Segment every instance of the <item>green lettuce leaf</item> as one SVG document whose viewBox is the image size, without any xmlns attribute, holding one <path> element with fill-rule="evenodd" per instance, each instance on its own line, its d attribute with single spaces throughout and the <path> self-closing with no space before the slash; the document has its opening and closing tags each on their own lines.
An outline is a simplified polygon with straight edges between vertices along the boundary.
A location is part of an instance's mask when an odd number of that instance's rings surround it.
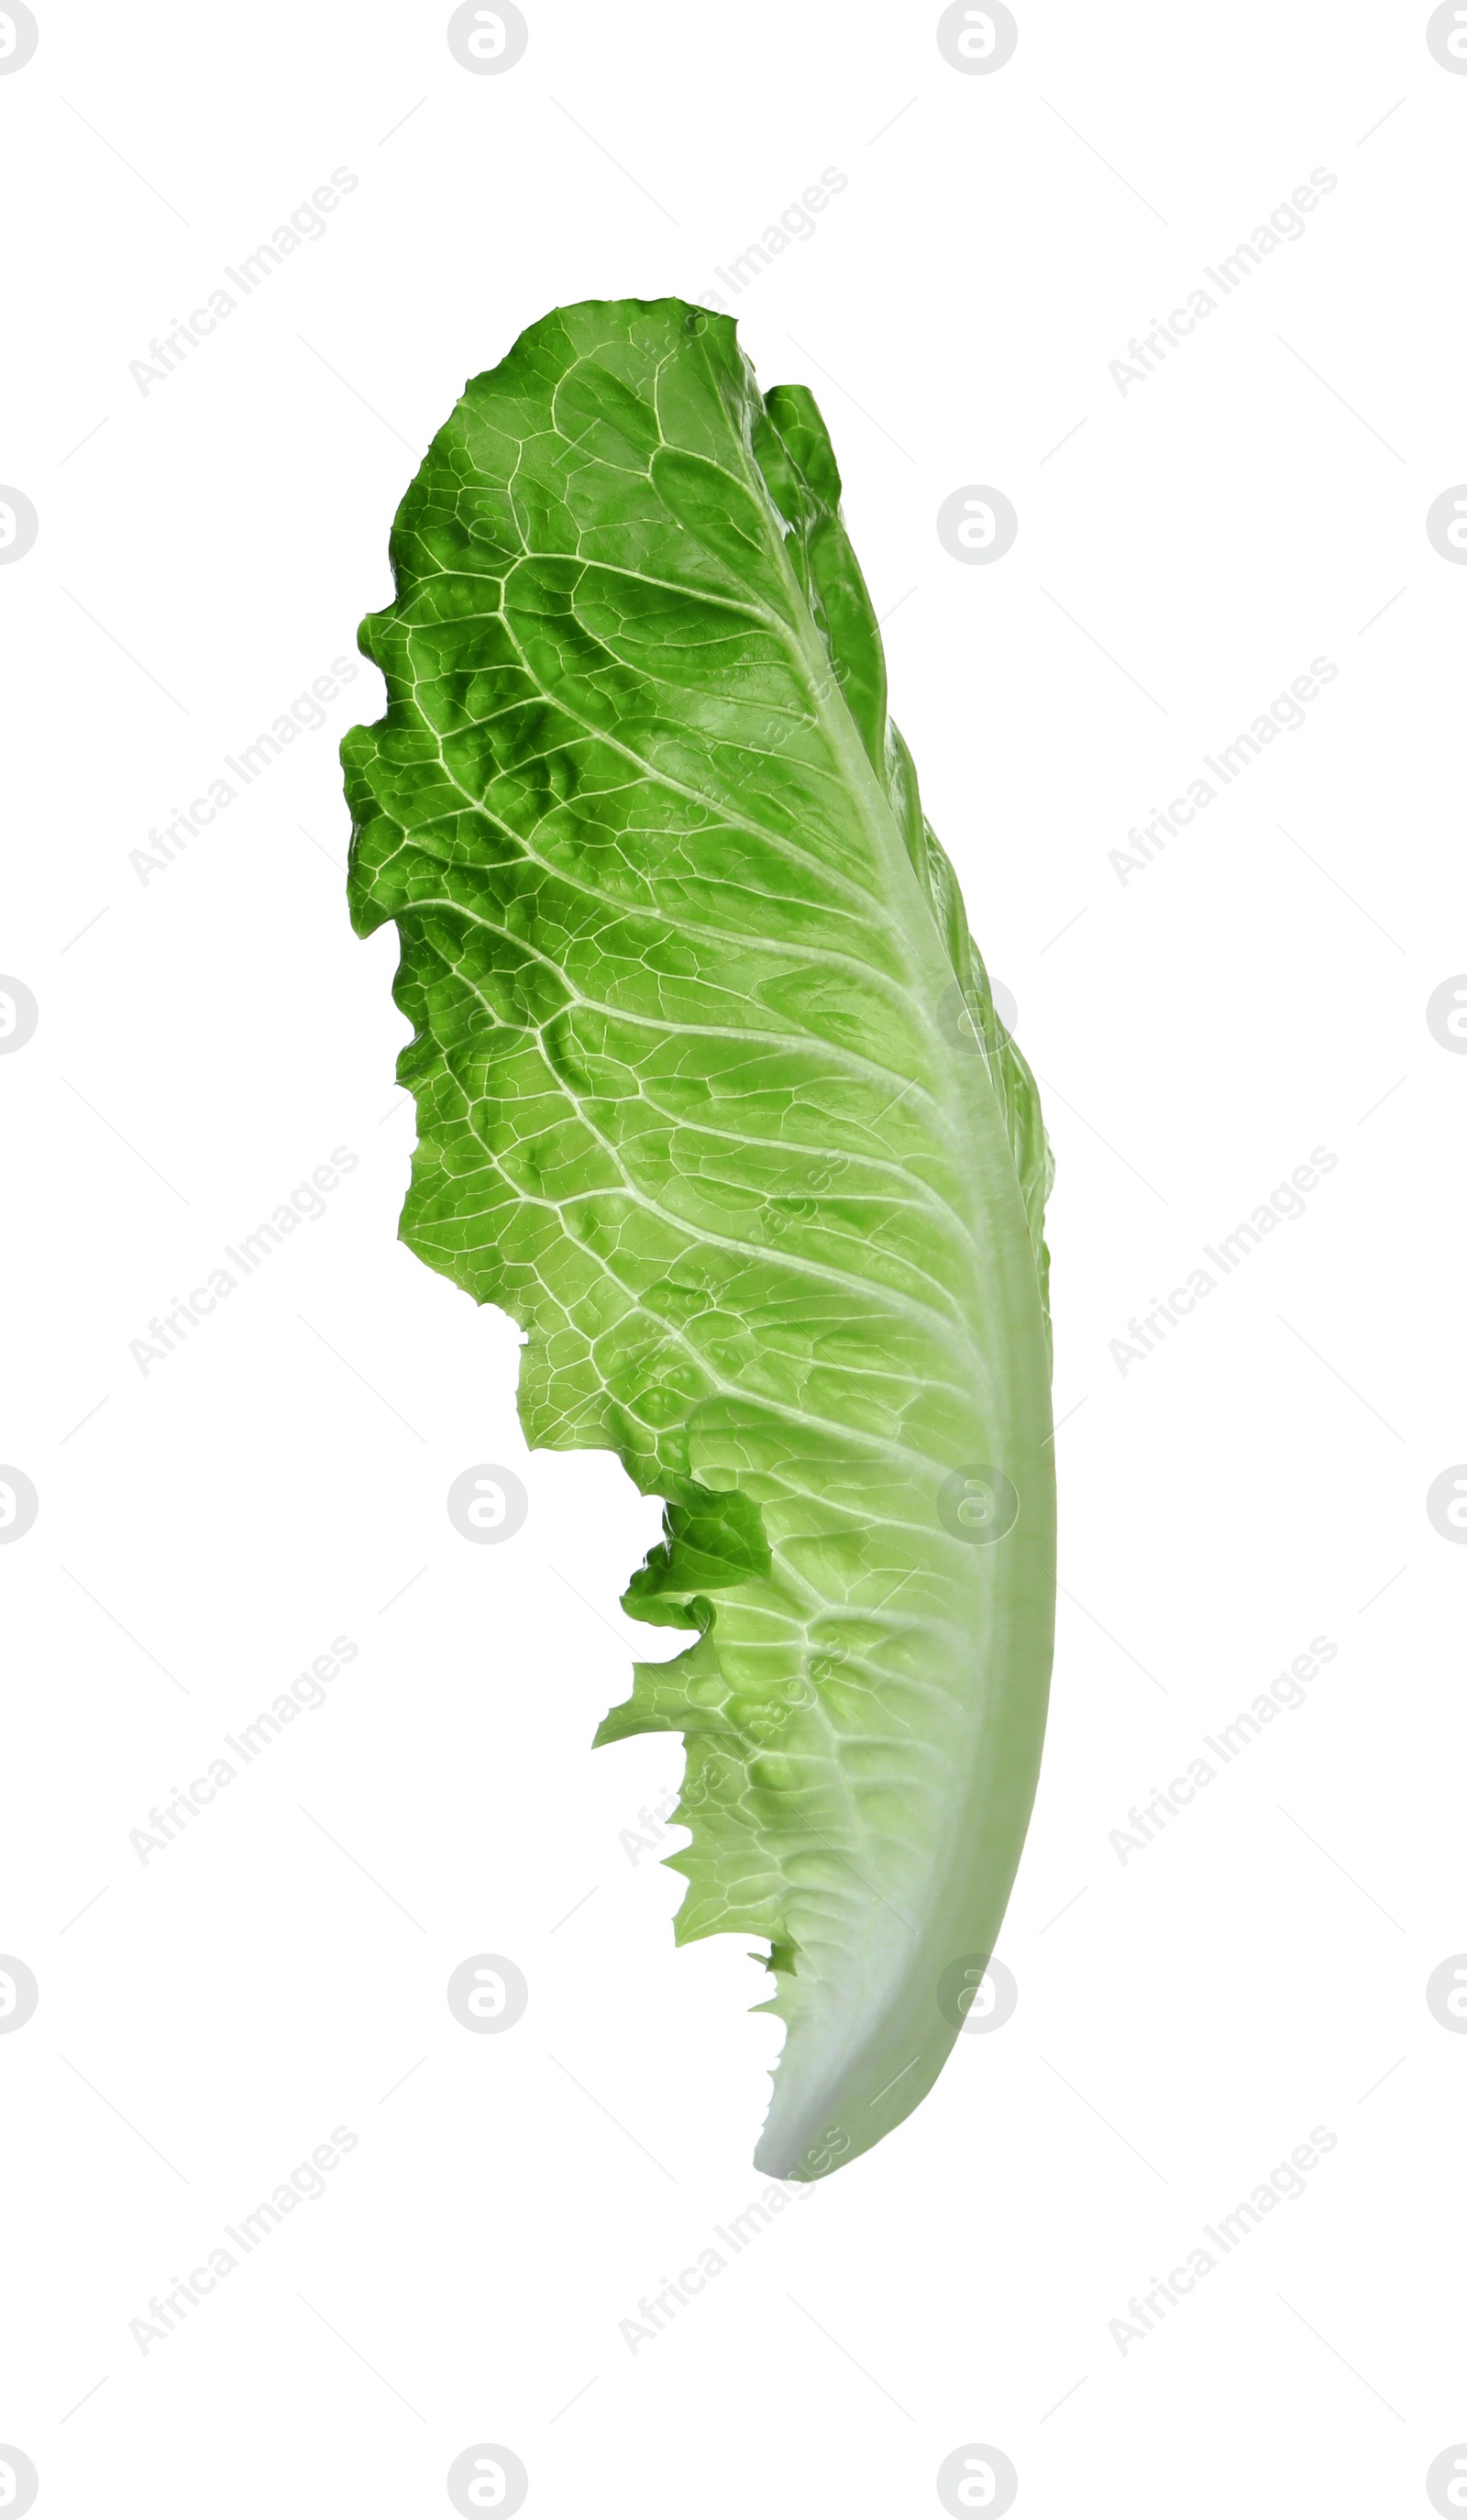
<svg viewBox="0 0 1467 2520">
<path fill-rule="evenodd" d="M 642 1491 L 665 1499 L 664 1536 L 625 1595 L 634 1616 L 692 1633 L 681 1656 L 643 1664 L 597 1739 L 666 1731 L 686 1738 L 679 1941 L 733 1930 L 767 1942 L 785 2037 L 757 2163 L 774 2176 L 811 2180 L 859 2155 L 912 2110 L 939 2073 L 996 1943 L 1037 1786 L 1052 1641 L 1054 1512 L 1043 1212 L 1051 1167 L 1032 1075 L 998 1017 L 951 867 L 922 812 L 910 753 L 887 718 L 885 664 L 873 610 L 840 518 L 838 471 L 819 410 L 800 386 L 760 393 L 729 320 L 671 299 L 558 309 L 467 388 L 402 501 L 389 545 L 397 599 L 360 632 L 388 688 L 386 715 L 342 745 L 354 828 L 349 898 L 360 934 L 395 920 L 403 951 L 394 995 L 414 1028 L 397 1072 L 416 1097 L 420 1134 L 401 1232 L 418 1255 L 525 1330 L 518 1409 L 531 1446 L 611 1448 Z"/>
</svg>

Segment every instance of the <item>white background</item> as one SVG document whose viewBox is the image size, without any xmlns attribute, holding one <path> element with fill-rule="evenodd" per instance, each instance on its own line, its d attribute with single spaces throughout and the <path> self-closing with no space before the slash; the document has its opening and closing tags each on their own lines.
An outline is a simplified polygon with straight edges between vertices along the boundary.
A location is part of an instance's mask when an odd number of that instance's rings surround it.
<svg viewBox="0 0 1467 2520">
<path fill-rule="evenodd" d="M 38 1001 L 35 1038 L 0 1062 L 8 1289 L 0 1451 L 39 1491 L 35 1528 L 0 1553 L 0 1944 L 37 1976 L 35 2017 L 0 2043 L 6 2202 L 0 2436 L 36 2463 L 40 2513 L 446 2514 L 448 2462 L 468 2444 L 508 2444 L 529 2470 L 531 2513 L 937 2514 L 936 2469 L 961 2444 L 997 2444 L 1018 2469 L 1020 2513 L 1425 2513 L 1428 2462 L 1463 2438 L 1461 2106 L 1467 2050 L 1426 2008 L 1428 1973 L 1467 1944 L 1462 1857 L 1461 1553 L 1427 1521 L 1427 1485 L 1467 1453 L 1459 1336 L 1461 1062 L 1426 1027 L 1429 993 L 1462 968 L 1461 617 L 1467 581 L 1426 539 L 1429 502 L 1467 474 L 1460 276 L 1467 84 L 1431 58 L 1420 6 L 1021 7 L 1015 58 L 991 77 L 948 67 L 928 8 L 539 0 L 517 67 L 475 77 L 450 56 L 443 8 L 270 0 L 244 14 L 179 5 L 46 7 L 34 60 L 0 83 L 8 370 L 0 475 L 35 503 L 36 546 L 0 575 L 8 866 L 0 962 Z M 1063 1591 L 1046 1767 L 1001 1950 L 1020 2001 L 1001 2031 L 966 2038 L 916 2116 L 782 2214 L 635 2354 L 619 2326 L 761 2190 L 750 2164 L 778 2031 L 740 1941 L 673 1950 L 680 1878 L 624 1836 L 677 1783 L 676 1740 L 588 1747 L 640 1644 L 615 1598 L 656 1527 L 608 1456 L 526 1456 L 513 1411 L 516 1337 L 396 1244 L 413 1120 L 394 1083 L 393 935 L 356 943 L 343 909 L 338 737 L 381 704 L 372 668 L 168 868 L 141 881 L 130 855 L 341 654 L 388 593 L 386 529 L 416 462 L 464 384 L 551 305 L 592 295 L 693 295 L 831 166 L 848 185 L 734 304 L 761 381 L 812 383 L 835 433 L 853 536 L 887 626 L 893 700 L 985 951 L 1048 1091 Z M 142 1373 L 129 1343 L 341 1145 L 358 1168 L 178 1350 Z M 358 1658 L 174 1843 L 141 1862 L 129 1834 L 340 1634 Z M 1109 855 L 1319 655 L 1337 678 L 1162 858 L 1122 883 Z M 1122 1865 L 1110 1833 L 1320 1634 L 1337 1658 L 1165 1832 Z M 128 367 L 340 166 L 358 189 L 184 364 L 144 395 Z M 1146 382 L 1121 394 L 1108 365 L 1321 166 L 1337 188 Z M 1320 1145 L 1336 1168 L 1166 1342 L 1123 1373 L 1109 1345 Z M 129 2325 L 340 2125 L 357 2148 L 177 2329 L 142 2352 Z M 1335 2148 L 1163 2321 L 1124 2350 L 1109 2325 L 1320 2125 Z M 445 1516 L 450 1478 L 481 1461 L 514 1467 L 532 1503 L 512 1545 L 470 1548 Z M 975 480 L 1012 498 L 1020 534 L 1000 564 L 959 567 L 936 539 L 940 501 Z M 447 2010 L 449 1969 L 479 1951 L 514 1958 L 531 1999 L 513 2031 L 474 2038 Z"/>
</svg>

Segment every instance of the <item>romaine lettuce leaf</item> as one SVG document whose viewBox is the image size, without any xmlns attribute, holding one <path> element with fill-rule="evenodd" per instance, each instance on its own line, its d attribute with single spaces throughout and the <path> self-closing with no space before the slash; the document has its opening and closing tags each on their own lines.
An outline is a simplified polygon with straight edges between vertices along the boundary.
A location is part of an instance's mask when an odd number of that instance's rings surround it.
<svg viewBox="0 0 1467 2520">
<path fill-rule="evenodd" d="M 395 920 L 403 951 L 394 995 L 415 1028 L 398 1072 L 417 1099 L 420 1136 L 401 1232 L 417 1254 L 524 1328 L 519 1412 L 530 1445 L 611 1448 L 641 1490 L 666 1500 L 664 1537 L 625 1596 L 634 1616 L 692 1632 L 681 1657 L 644 1664 L 596 1737 L 677 1731 L 687 1742 L 679 1941 L 731 1930 L 765 1940 L 786 2033 L 757 2164 L 775 2176 L 811 2180 L 859 2155 L 914 2108 L 947 2056 L 1000 1930 L 1036 1789 L 1053 1632 L 1053 1484 L 1043 1213 L 1050 1162 L 1032 1076 L 997 1015 L 950 865 L 923 815 L 910 753 L 888 719 L 882 643 L 839 513 L 839 475 L 820 412 L 802 386 L 760 394 L 730 320 L 672 300 L 588 303 L 551 313 L 465 391 L 401 503 L 390 544 L 397 600 L 363 623 L 360 645 L 386 677 L 387 713 L 342 745 L 354 830 L 349 897 L 359 933 Z"/>
</svg>

